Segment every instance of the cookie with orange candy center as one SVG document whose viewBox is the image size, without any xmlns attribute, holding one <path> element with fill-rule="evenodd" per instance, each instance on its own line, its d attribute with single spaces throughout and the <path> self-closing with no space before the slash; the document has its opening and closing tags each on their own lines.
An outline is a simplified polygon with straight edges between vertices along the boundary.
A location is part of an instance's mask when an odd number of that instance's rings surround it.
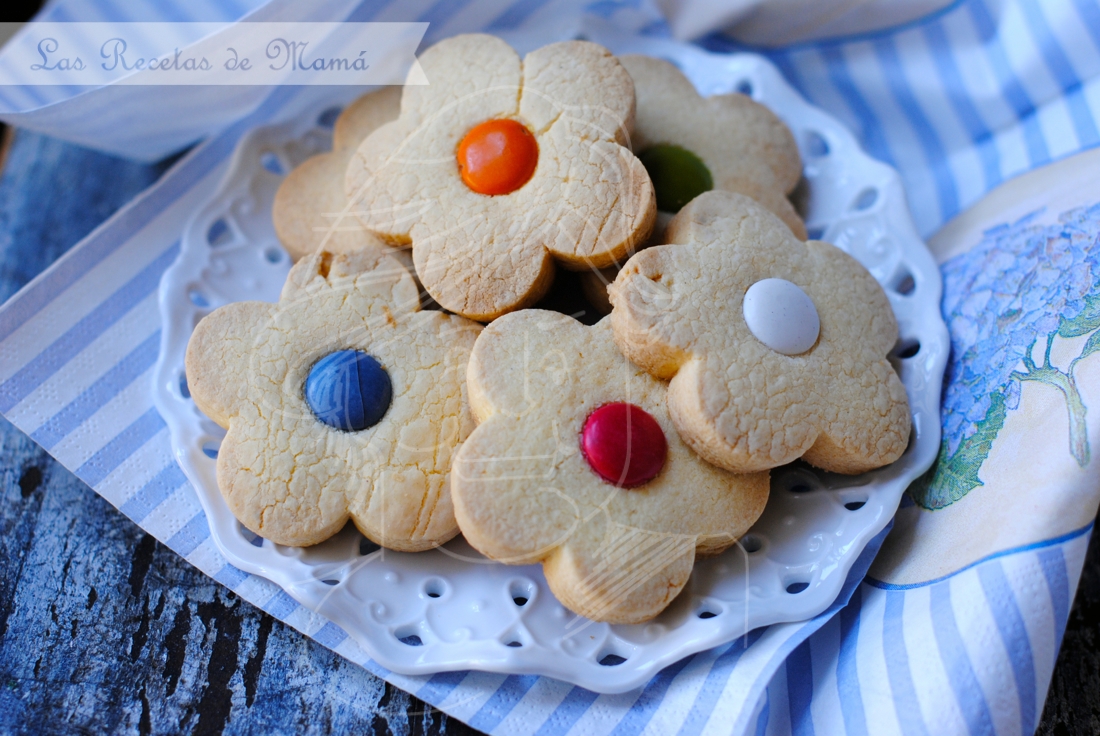
<svg viewBox="0 0 1100 736">
<path fill-rule="evenodd" d="M 581 269 L 600 268 L 625 259 L 650 235 L 656 214 L 653 188 L 644 168 L 627 147 L 634 118 L 633 82 L 618 61 L 604 48 L 581 40 L 551 44 L 521 58 L 506 42 L 488 35 L 463 35 L 444 40 L 422 54 L 419 61 L 430 85 L 405 87 L 400 117 L 366 137 L 347 167 L 346 192 L 362 224 L 393 245 L 411 244 L 417 274 L 432 297 L 446 309 L 483 322 L 535 303 L 549 288 L 556 267 Z"/>
</svg>

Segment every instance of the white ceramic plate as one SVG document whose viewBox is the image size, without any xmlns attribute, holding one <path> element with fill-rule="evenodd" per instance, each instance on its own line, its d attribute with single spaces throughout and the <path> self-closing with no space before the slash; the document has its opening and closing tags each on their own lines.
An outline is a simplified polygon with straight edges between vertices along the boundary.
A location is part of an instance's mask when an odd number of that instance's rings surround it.
<svg viewBox="0 0 1100 736">
<path fill-rule="evenodd" d="M 276 300 L 290 264 L 272 229 L 270 207 L 281 177 L 307 156 L 328 148 L 330 112 L 320 118 L 254 130 L 241 141 L 222 184 L 187 226 L 179 259 L 165 274 L 159 291 L 164 335 L 155 374 L 157 407 L 168 424 L 177 459 L 199 493 L 217 546 L 235 567 L 273 580 L 298 601 L 339 625 L 385 668 L 410 675 L 469 669 L 548 675 L 600 692 L 621 692 L 643 684 L 662 668 L 692 653 L 727 642 L 759 626 L 808 619 L 831 605 L 858 555 L 891 519 L 908 484 L 932 464 L 940 443 L 938 413 L 941 383 L 949 342 L 939 310 L 941 287 L 938 270 L 911 223 L 898 173 L 862 153 L 852 135 L 831 117 L 807 104 L 766 60 L 751 55 L 719 56 L 673 42 L 645 41 L 645 51 L 675 61 L 705 95 L 740 89 L 769 106 L 791 126 L 805 159 L 806 196 L 803 208 L 811 235 L 835 243 L 860 260 L 885 287 L 899 321 L 901 339 L 894 362 L 906 387 L 913 412 L 913 441 L 899 462 L 858 477 L 831 476 L 798 464 L 773 471 L 772 494 L 764 514 L 741 544 L 721 555 L 699 560 L 689 586 L 666 611 L 650 623 L 626 626 L 593 623 L 570 614 L 550 594 L 539 566 L 509 567 L 487 561 L 459 538 L 436 551 L 408 554 L 377 550 L 350 525 L 330 541 L 308 549 L 281 547 L 245 531 L 230 514 L 216 486 L 214 455 L 223 431 L 198 411 L 186 392 L 183 363 L 187 341 L 196 322 L 215 307 L 238 300 Z M 610 41 L 615 52 L 637 51 L 624 42 Z"/>
</svg>

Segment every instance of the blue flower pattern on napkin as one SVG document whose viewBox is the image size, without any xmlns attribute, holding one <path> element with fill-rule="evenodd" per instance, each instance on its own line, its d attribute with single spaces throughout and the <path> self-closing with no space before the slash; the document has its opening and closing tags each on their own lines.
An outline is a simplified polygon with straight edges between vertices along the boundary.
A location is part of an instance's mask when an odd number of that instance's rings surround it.
<svg viewBox="0 0 1100 736">
<path fill-rule="evenodd" d="M 1074 378 L 1078 362 L 1100 348 L 1100 203 L 1063 212 L 1055 224 L 1035 225 L 1041 210 L 986 231 L 978 246 L 943 263 L 944 291 L 943 310 L 953 342 L 946 372 L 942 417 L 944 437 L 937 465 L 908 491 L 920 506 L 933 510 L 954 503 L 983 482 L 977 476 L 1009 412 L 1018 408 L 1022 383 L 1029 380 L 1054 387 L 1064 396 L 1069 422 L 1069 452 L 1082 467 L 1088 463 L 1090 452 L 1085 419 L 1086 409 Z M 1056 337 L 1068 339 L 1089 335 L 1078 355 L 1063 370 L 1051 364 L 1050 354 Z"/>
</svg>

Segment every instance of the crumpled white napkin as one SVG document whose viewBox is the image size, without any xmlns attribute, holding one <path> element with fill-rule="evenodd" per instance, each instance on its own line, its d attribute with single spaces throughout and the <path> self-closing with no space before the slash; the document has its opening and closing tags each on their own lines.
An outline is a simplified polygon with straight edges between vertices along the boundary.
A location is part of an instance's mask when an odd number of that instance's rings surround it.
<svg viewBox="0 0 1100 736">
<path fill-rule="evenodd" d="M 899 25 L 927 15 L 952 4 L 954 0 L 656 0 L 675 38 L 679 40 L 693 40 L 715 31 L 723 31 L 746 44 L 774 47 L 810 40 L 857 34 Z"/>
</svg>

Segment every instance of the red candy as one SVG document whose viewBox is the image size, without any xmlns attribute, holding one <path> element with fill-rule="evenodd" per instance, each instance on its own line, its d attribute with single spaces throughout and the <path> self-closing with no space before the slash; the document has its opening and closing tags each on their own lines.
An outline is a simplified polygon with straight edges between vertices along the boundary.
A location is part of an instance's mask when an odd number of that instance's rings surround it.
<svg viewBox="0 0 1100 736">
<path fill-rule="evenodd" d="M 657 476 L 663 467 L 667 454 L 667 442 L 660 426 L 650 414 L 635 405 L 624 403 L 609 403 L 598 408 L 588 416 L 581 433 L 581 448 L 588 465 L 604 480 L 623 489 L 642 485 Z"/>
</svg>

